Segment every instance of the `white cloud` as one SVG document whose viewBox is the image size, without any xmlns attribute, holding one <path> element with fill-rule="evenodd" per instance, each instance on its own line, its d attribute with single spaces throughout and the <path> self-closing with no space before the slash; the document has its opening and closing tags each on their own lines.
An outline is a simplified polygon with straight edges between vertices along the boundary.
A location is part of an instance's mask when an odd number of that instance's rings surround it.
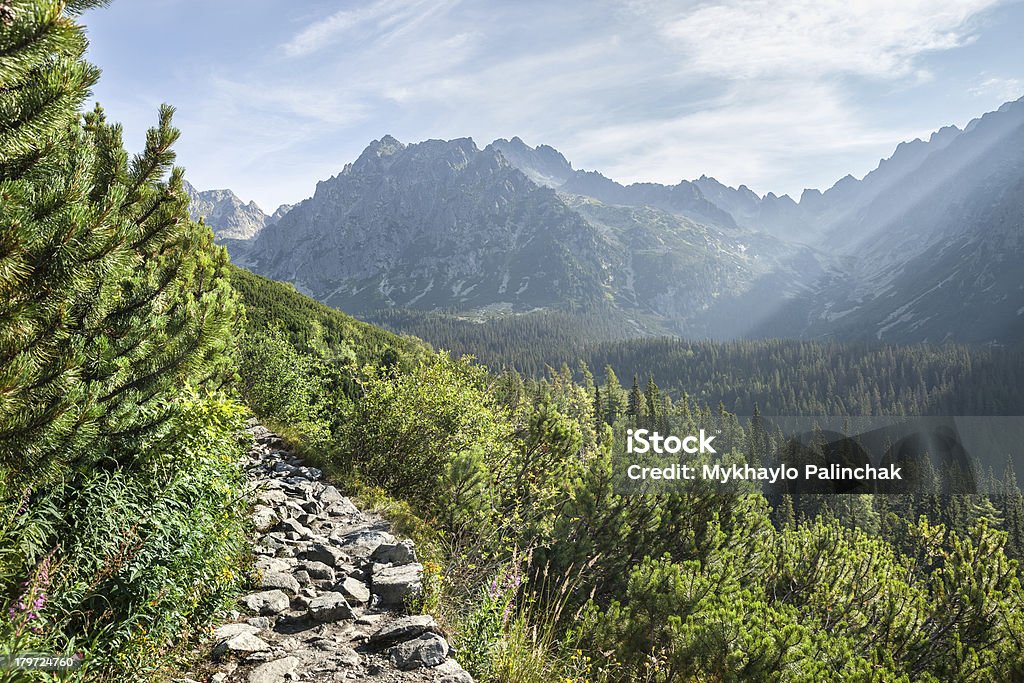
<svg viewBox="0 0 1024 683">
<path fill-rule="evenodd" d="M 980 33 L 979 20 L 998 0 L 691 0 L 684 4 L 657 0 L 496 3 L 485 5 L 448 0 L 367 0 L 304 25 L 282 22 L 265 43 L 280 46 L 248 62 L 220 66 L 194 89 L 204 94 L 188 129 L 198 142 L 191 150 L 226 179 L 216 183 L 244 190 L 231 176 L 247 174 L 249 187 L 269 207 L 310 194 L 317 179 L 338 171 L 370 140 L 391 132 L 409 143 L 431 137 L 474 137 L 479 144 L 518 134 L 532 144 L 553 144 L 579 167 L 595 168 L 620 181 L 651 180 L 670 183 L 707 173 L 731 184 L 745 183 L 760 192 L 797 193 L 805 186 L 826 186 L 845 173 L 864 174 L 899 141 L 931 132 L 922 119 L 941 125 L 950 121 L 941 114 L 884 118 L 879 102 L 886 98 L 906 111 L 923 106 L 903 103 L 945 86 L 949 76 L 929 56 L 970 43 Z M 1007 90 L 1020 82 L 986 76 L 977 91 Z"/>
<path fill-rule="evenodd" d="M 915 74 L 915 58 L 927 52 L 956 48 L 972 40 L 971 17 L 998 4 L 997 0 L 755 0 L 732 0 L 703 6 L 679 16 L 663 18 L 662 36 L 684 54 L 689 68 L 727 78 L 790 77 L 813 77 L 834 74 L 849 74 L 881 78 L 903 77 Z"/>
<path fill-rule="evenodd" d="M 993 97 L 1003 102 L 1019 99 L 1024 94 L 1024 81 L 1014 78 L 987 77 L 980 83 L 968 90 L 973 95 L 981 97 Z"/>
<path fill-rule="evenodd" d="M 731 185 L 746 184 L 757 192 L 788 192 L 796 198 L 805 186 L 826 186 L 847 172 L 864 173 L 898 141 L 920 136 L 927 130 L 878 128 L 864 123 L 847 104 L 839 88 L 828 83 L 774 82 L 737 86 L 717 100 L 692 113 L 656 122 L 648 121 L 583 130 L 572 143 L 576 155 L 596 160 L 602 172 L 625 183 L 651 180 L 672 184 L 707 173 Z M 863 168 L 851 168 L 850 158 L 861 158 Z"/>
<path fill-rule="evenodd" d="M 358 9 L 339 11 L 306 27 L 282 46 L 288 57 L 300 57 L 316 52 L 333 44 L 358 30 L 372 34 L 379 34 L 378 38 L 384 41 L 392 40 L 406 33 L 431 15 L 449 10 L 456 2 L 435 2 L 431 0 L 379 0 Z"/>
</svg>

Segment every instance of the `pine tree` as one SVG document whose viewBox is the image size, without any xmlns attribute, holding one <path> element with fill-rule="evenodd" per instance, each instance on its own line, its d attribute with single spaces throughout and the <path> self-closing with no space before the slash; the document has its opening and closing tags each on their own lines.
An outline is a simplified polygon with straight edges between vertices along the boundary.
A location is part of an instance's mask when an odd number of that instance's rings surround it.
<svg viewBox="0 0 1024 683">
<path fill-rule="evenodd" d="M 643 397 L 640 391 L 637 377 L 634 373 L 632 386 L 628 398 L 627 411 L 627 415 L 631 417 L 635 421 L 641 416 Z"/>
<path fill-rule="evenodd" d="M 609 424 L 614 424 L 617 419 L 623 415 L 624 411 L 624 401 L 623 390 L 615 373 L 609 364 L 605 369 L 605 379 L 603 391 L 604 413 L 605 422 Z"/>
<path fill-rule="evenodd" d="M 140 440 L 157 438 L 174 409 L 173 394 L 186 384 L 217 384 L 228 375 L 235 301 L 227 279 L 227 252 L 213 244 L 209 227 L 189 221 L 182 169 L 172 168 L 177 131 L 171 124 L 172 108 L 160 108 L 158 126 L 148 132 L 144 151 L 129 160 L 122 143 L 120 126 L 108 124 L 99 108 L 83 118 L 76 113 L 98 73 L 82 59 L 86 44 L 82 29 L 57 2 L 14 2 L 12 21 L 0 29 L 0 290 L 0 461 L 14 479 L 30 475 L 37 480 L 67 467 L 80 468 L 109 457 L 123 464 L 131 460 Z M 73 10 L 101 3 L 78 2 Z"/>
<path fill-rule="evenodd" d="M 57 2 L 5 3 L 0 31 L 0 296 L 0 466 L 39 467 L 48 453 L 73 447 L 77 433 L 90 421 L 87 390 L 80 374 L 84 359 L 81 341 L 69 333 L 69 323 L 95 286 L 89 268 L 116 260 L 113 235 L 95 226 L 88 204 L 91 159 L 75 114 L 99 76 L 97 70 L 82 59 L 87 45 L 85 36 Z"/>
<path fill-rule="evenodd" d="M 653 375 L 649 375 L 644 394 L 647 413 L 651 418 L 658 418 L 661 414 L 661 406 L 662 404 L 660 390 L 654 380 Z"/>
</svg>

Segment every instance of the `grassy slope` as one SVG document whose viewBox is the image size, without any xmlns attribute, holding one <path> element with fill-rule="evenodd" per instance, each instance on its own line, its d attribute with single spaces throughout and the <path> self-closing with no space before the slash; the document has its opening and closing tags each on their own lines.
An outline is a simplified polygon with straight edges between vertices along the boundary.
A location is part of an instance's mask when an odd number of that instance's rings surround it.
<svg viewBox="0 0 1024 683">
<path fill-rule="evenodd" d="M 378 361 L 389 347 L 404 356 L 417 356 L 430 351 L 429 345 L 414 337 L 395 334 L 361 321 L 302 294 L 289 285 L 265 278 L 238 267 L 231 266 L 231 283 L 246 307 L 247 325 L 252 329 L 261 329 L 281 324 L 294 344 L 304 346 L 313 333 L 316 324 L 320 325 L 323 340 L 332 347 L 343 344 L 355 351 L 359 363 Z"/>
</svg>

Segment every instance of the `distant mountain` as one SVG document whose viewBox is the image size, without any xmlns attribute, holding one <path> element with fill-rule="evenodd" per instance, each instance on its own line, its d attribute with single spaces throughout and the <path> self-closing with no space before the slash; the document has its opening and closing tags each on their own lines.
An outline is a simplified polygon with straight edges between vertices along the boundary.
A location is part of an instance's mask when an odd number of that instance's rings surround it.
<svg viewBox="0 0 1024 683">
<path fill-rule="evenodd" d="M 263 223 L 263 228 L 229 246 L 257 273 L 288 282 L 330 305 L 362 315 L 384 308 L 405 308 L 475 317 L 542 311 L 583 312 L 617 322 L 637 334 L 670 333 L 699 338 L 787 337 L 1016 343 L 1024 338 L 1024 100 L 985 115 L 964 128 L 946 127 L 924 140 L 903 143 L 862 180 L 847 176 L 825 191 L 805 190 L 797 202 L 786 194 L 759 196 L 744 186 L 731 188 L 707 176 L 673 185 L 649 183 L 620 184 L 594 171 L 579 170 L 550 146 L 531 147 L 518 138 L 500 139 L 480 149 L 469 139 L 404 144 L 389 136 L 374 142 L 338 175 L 317 184 L 315 195 Z M 221 240 L 234 240 L 223 226 L 244 226 L 249 207 L 222 195 L 203 197 Z"/>
<path fill-rule="evenodd" d="M 211 227 L 217 241 L 225 245 L 234 259 L 238 260 L 245 254 L 250 243 L 266 225 L 274 223 L 290 210 L 291 205 L 283 205 L 276 210 L 272 216 L 267 216 L 255 202 L 244 203 L 229 189 L 200 191 L 185 180 L 184 187 L 190 199 L 189 214 L 194 221 L 202 219 Z"/>
<path fill-rule="evenodd" d="M 913 341 L 1024 342 L 1024 100 L 1018 100 L 971 122 L 963 131 L 951 128 L 941 130 L 926 143 L 919 141 L 900 146 L 895 155 L 861 181 L 846 180 L 821 196 L 819 244 L 840 255 L 847 265 L 790 302 L 778 320 L 764 326 L 760 332 L 774 336 L 787 329 L 802 336 L 871 339 L 901 342 Z M 829 199 L 829 193 L 840 188 L 841 196 Z"/>
<path fill-rule="evenodd" d="M 777 284 L 772 293 L 793 288 L 788 261 L 806 254 L 766 235 L 738 231 L 728 215 L 704 201 L 693 187 L 654 189 L 640 186 L 618 187 L 631 202 L 614 202 L 616 196 L 569 194 L 530 179 L 579 178 L 565 159 L 551 148 L 528 149 L 521 141 L 498 141 L 481 150 L 469 139 L 403 144 L 388 135 L 370 146 L 338 175 L 317 185 L 316 193 L 253 239 L 249 257 L 256 273 L 291 282 L 320 300 L 350 312 L 365 313 L 390 307 L 457 311 L 482 315 L 540 310 L 603 310 L 641 334 L 655 332 L 722 336 L 709 313 L 726 304 L 759 299 L 753 283 L 784 271 L 789 281 Z M 720 216 L 726 225 L 700 223 L 687 216 L 694 206 Z M 509 155 L 532 165 L 527 173 L 510 162 Z M 680 206 L 687 211 L 674 212 L 661 207 Z M 650 190 L 649 205 L 639 198 Z"/>
</svg>

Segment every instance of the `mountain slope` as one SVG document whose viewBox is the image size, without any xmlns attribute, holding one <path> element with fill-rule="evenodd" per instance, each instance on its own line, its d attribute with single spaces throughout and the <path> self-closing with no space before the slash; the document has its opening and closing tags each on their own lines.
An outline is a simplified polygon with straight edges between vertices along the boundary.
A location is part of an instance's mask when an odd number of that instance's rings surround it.
<svg viewBox="0 0 1024 683">
<path fill-rule="evenodd" d="M 785 272 L 787 282 L 774 282 L 768 292 L 801 291 L 799 273 L 789 266 L 793 259 L 815 259 L 806 247 L 794 247 L 772 237 L 737 228 L 729 216 L 706 201 L 691 183 L 671 188 L 646 184 L 625 187 L 603 178 L 610 192 L 568 193 L 565 188 L 583 176 L 551 148 L 527 148 L 521 141 L 498 141 L 480 151 L 471 140 L 431 141 L 406 146 L 389 136 L 375 142 L 337 176 L 318 184 L 316 193 L 259 234 L 248 253 L 254 270 L 271 278 L 288 281 L 322 301 L 351 312 L 367 314 L 382 308 L 408 308 L 488 315 L 539 310 L 600 311 L 638 333 L 667 332 L 720 339 L 740 332 L 717 313 L 720 307 L 745 301 L 759 307 L 760 297 L 755 283 Z M 529 178 L 554 179 L 569 174 L 558 192 Z M 510 163 L 507 154 L 534 165 L 525 172 Z M 693 219 L 693 215 L 716 215 L 721 222 Z"/>
<path fill-rule="evenodd" d="M 580 305 L 598 303 L 605 297 L 607 250 L 597 232 L 564 205 L 550 188 L 536 186 L 495 151 L 479 151 L 471 140 L 432 141 L 406 146 L 388 136 L 370 145 L 357 160 L 338 175 L 317 185 L 316 193 L 261 233 L 251 247 L 256 271 L 273 278 L 290 281 L 324 302 L 357 313 L 395 305 L 428 308 L 453 306 L 464 309 L 525 309 L 556 306 L 567 301 Z"/>
<path fill-rule="evenodd" d="M 848 212 L 827 228 L 822 240 L 838 252 L 851 255 L 846 268 L 819 282 L 809 294 L 790 305 L 789 322 L 794 306 L 807 308 L 800 334 L 813 337 L 868 338 L 890 341 L 925 341 L 1010 342 L 1024 340 L 1024 146 L 1024 101 L 1017 101 L 972 122 L 963 132 L 946 130 L 939 146 L 935 136 L 917 165 L 870 189 L 875 195 L 857 210 Z M 777 335 L 782 325 L 767 325 L 762 332 Z M 861 184 L 872 182 L 871 173 Z"/>
<path fill-rule="evenodd" d="M 204 220 L 211 228 L 217 241 L 227 247 L 233 259 L 242 262 L 253 239 L 268 225 L 277 221 L 291 209 L 291 205 L 282 205 L 270 217 L 254 202 L 245 203 L 229 189 L 200 191 L 185 180 L 184 187 L 190 199 L 189 213 L 192 220 Z"/>
</svg>

